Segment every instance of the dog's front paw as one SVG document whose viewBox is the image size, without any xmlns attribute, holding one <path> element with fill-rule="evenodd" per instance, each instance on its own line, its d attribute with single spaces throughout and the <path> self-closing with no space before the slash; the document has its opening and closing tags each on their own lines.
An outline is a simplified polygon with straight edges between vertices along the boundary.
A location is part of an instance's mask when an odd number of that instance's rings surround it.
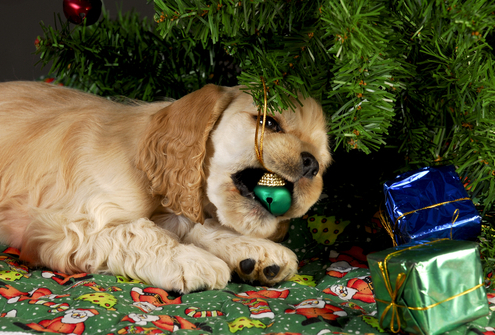
<svg viewBox="0 0 495 335">
<path fill-rule="evenodd" d="M 297 273 L 298 262 L 295 254 L 289 249 L 279 244 L 266 240 L 260 240 L 253 243 L 238 245 L 238 261 L 234 263 L 234 269 L 241 278 L 248 281 L 258 281 L 264 285 L 272 285 L 290 278 Z"/>
<path fill-rule="evenodd" d="M 162 275 L 157 279 L 158 281 L 157 285 L 166 289 L 179 291 L 185 293 L 202 289 L 221 289 L 225 287 L 230 279 L 231 271 L 229 267 L 224 261 L 210 253 L 193 245 L 179 244 L 174 250 L 175 255 L 162 267 L 161 271 Z"/>
</svg>

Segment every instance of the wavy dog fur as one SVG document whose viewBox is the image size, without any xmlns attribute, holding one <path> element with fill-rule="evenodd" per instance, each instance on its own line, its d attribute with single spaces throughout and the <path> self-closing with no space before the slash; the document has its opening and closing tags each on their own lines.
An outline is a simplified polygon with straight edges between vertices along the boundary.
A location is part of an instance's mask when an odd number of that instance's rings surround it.
<svg viewBox="0 0 495 335">
<path fill-rule="evenodd" d="M 288 111 L 272 117 L 280 128 L 266 129 L 264 164 L 293 185 L 293 204 L 285 215 L 274 217 L 257 201 L 241 192 L 232 176 L 246 169 L 261 168 L 254 151 L 254 136 L 257 110 L 251 97 L 238 87 L 230 88 L 209 85 L 174 102 L 144 103 L 129 106 L 67 88 L 43 83 L 13 82 L 0 84 L 0 241 L 21 249 L 21 259 L 62 272 L 111 273 L 145 281 L 163 288 L 186 292 L 202 288 L 223 288 L 234 270 L 247 280 L 258 280 L 269 285 L 291 277 L 297 270 L 297 259 L 290 250 L 268 239 L 281 234 L 288 219 L 302 215 L 318 199 L 322 186 L 322 173 L 331 162 L 323 114 L 319 105 L 313 99 L 305 99 L 295 113 Z M 304 155 L 312 157 L 313 174 L 309 174 Z"/>
</svg>

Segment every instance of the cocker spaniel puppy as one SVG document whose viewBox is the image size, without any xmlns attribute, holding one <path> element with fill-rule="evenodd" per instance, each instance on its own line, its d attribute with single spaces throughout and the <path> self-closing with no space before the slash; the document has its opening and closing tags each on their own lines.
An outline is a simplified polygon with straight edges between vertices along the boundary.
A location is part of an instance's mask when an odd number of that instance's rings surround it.
<svg viewBox="0 0 495 335">
<path fill-rule="evenodd" d="M 254 149 L 257 109 L 251 96 L 239 89 L 209 85 L 174 102 L 142 103 L 130 106 L 121 104 L 75 90 L 43 83 L 13 82 L 0 84 L 0 242 L 21 249 L 21 260 L 70 274 L 75 272 L 110 273 L 141 280 L 168 290 L 190 291 L 200 289 L 224 288 L 234 270 L 244 279 L 271 285 L 290 277 L 297 272 L 297 259 L 292 251 L 270 240 L 287 220 L 303 215 L 318 198 L 322 189 L 322 173 L 331 161 L 327 140 L 326 123 L 320 106 L 312 99 L 306 99 L 298 110 L 270 115 L 265 122 L 263 162 L 265 167 L 283 178 L 293 202 L 286 213 L 273 216 L 252 192 L 264 172 Z"/>
</svg>

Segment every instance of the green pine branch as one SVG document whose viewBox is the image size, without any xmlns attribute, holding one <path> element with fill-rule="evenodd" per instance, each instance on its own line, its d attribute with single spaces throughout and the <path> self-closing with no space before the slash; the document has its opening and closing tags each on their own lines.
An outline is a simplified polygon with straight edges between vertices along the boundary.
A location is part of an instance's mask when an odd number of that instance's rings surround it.
<svg viewBox="0 0 495 335">
<path fill-rule="evenodd" d="M 44 65 L 53 60 L 51 72 L 58 77 L 91 92 L 106 96 L 121 95 L 144 100 L 153 100 L 163 96 L 177 98 L 210 82 L 229 86 L 240 84 L 247 86 L 258 105 L 263 105 L 263 77 L 268 87 L 269 108 L 274 112 L 294 108 L 299 93 L 319 99 L 327 115 L 334 148 L 356 149 L 369 153 L 385 147 L 393 148 L 404 155 L 403 170 L 429 165 L 455 164 L 473 199 L 487 214 L 495 201 L 494 175 L 495 171 L 494 144 L 495 100 L 494 51 L 495 4 L 487 0 L 436 0 L 432 1 L 398 0 L 315 0 L 311 1 L 293 0 L 154 0 L 156 14 L 153 22 L 139 19 L 137 13 L 128 13 L 110 21 L 106 13 L 100 22 L 88 27 L 73 27 L 63 23 L 59 30 L 44 26 L 45 36 L 40 40 L 38 52 Z"/>
<path fill-rule="evenodd" d="M 190 45 L 187 40 L 178 40 L 173 43 L 165 43 L 157 32 L 155 23 L 146 19 L 141 20 L 138 13 L 130 12 L 123 15 L 119 14 L 116 20 L 110 20 L 107 12 L 103 10 L 102 20 L 92 26 L 73 26 L 59 18 L 61 29 L 56 29 L 42 24 L 44 37 L 38 37 L 39 43 L 37 49 L 42 64 L 46 65 L 53 61 L 49 74 L 56 76 L 58 80 L 101 96 L 121 96 L 148 101 L 163 97 L 178 98 L 211 82 L 234 86 L 237 82 L 235 71 L 224 69 L 234 67 L 232 60 L 218 45 L 213 45 L 207 50 L 200 46 L 183 48 Z M 215 59 L 215 62 L 202 62 L 203 59 Z"/>
</svg>

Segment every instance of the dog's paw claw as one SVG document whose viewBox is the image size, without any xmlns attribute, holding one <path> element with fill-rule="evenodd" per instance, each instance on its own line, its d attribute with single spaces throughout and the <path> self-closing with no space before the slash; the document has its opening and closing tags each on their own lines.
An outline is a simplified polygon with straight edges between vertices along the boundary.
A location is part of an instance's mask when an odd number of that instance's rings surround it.
<svg viewBox="0 0 495 335">
<path fill-rule="evenodd" d="M 263 273 L 268 280 L 272 280 L 279 272 L 280 270 L 280 266 L 273 264 L 263 269 Z"/>
<path fill-rule="evenodd" d="M 241 261 L 239 265 L 241 270 L 244 274 L 248 275 L 252 273 L 255 267 L 256 262 L 254 259 L 250 258 L 249 259 L 245 259 L 242 261 Z"/>
</svg>

